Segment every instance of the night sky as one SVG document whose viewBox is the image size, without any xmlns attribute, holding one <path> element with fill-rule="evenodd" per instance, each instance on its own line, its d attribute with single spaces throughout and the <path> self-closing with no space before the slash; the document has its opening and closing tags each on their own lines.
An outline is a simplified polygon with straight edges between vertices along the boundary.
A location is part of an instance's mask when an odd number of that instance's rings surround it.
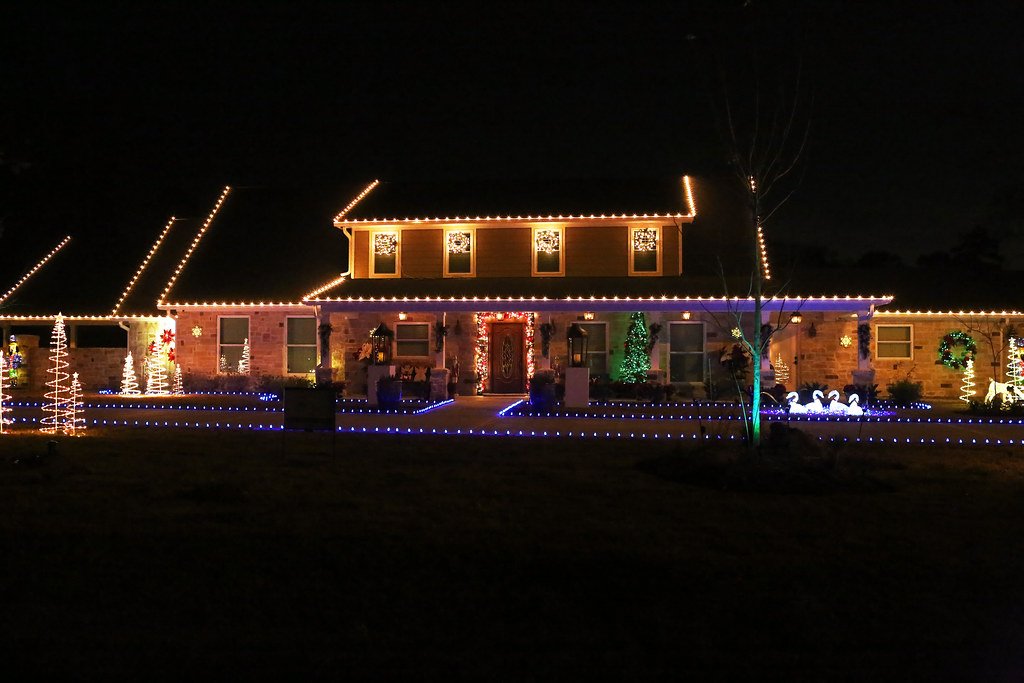
<svg viewBox="0 0 1024 683">
<path fill-rule="evenodd" d="M 768 226 L 771 239 L 837 250 L 850 259 L 871 248 L 895 251 L 912 261 L 920 252 L 948 247 L 970 227 L 990 220 L 994 198 L 1024 183 L 1023 13 L 1018 2 L 926 3 L 916 11 L 887 9 L 887 3 L 821 2 L 811 14 L 784 11 L 785 3 L 753 2 L 647 4 L 640 9 L 588 3 L 546 7 L 509 3 L 473 13 L 442 5 L 391 3 L 255 3 L 186 11 L 176 4 L 3 9 L 0 49 L 0 150 L 4 162 L 1 200 L 9 245 L 11 230 L 46 235 L 97 227 L 96 215 L 113 207 L 153 235 L 168 195 L 192 193 L 187 202 L 206 202 L 223 185 L 324 185 L 373 179 L 649 177 L 720 171 L 727 160 L 716 121 L 723 85 L 748 102 L 753 64 L 769 100 L 770 84 L 800 81 L 811 130 L 793 195 Z"/>
</svg>

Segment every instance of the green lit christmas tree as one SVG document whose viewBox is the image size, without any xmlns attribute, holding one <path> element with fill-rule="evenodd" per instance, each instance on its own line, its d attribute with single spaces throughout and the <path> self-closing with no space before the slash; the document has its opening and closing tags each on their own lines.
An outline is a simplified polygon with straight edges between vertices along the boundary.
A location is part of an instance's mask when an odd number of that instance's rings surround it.
<svg viewBox="0 0 1024 683">
<path fill-rule="evenodd" d="M 649 334 L 644 313 L 640 312 L 635 312 L 630 315 L 631 322 L 626 336 L 624 356 L 620 368 L 620 380 L 627 383 L 645 382 L 651 366 L 648 349 L 649 339 Z"/>
</svg>

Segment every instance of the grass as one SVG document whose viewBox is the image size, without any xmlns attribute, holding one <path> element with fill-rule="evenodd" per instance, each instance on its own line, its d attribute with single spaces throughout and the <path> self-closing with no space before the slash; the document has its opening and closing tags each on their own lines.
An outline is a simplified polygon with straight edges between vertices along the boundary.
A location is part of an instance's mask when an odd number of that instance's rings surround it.
<svg viewBox="0 0 1024 683">
<path fill-rule="evenodd" d="M 160 672 L 193 672 L 232 678 L 294 673 L 351 678 L 454 678 L 510 680 L 670 677 L 812 680 L 918 679 L 1016 680 L 1024 673 L 1024 468 L 1021 456 L 998 450 L 870 449 L 840 452 L 841 462 L 878 485 L 807 495 L 724 490 L 672 476 L 650 463 L 697 457 L 671 443 L 342 436 L 332 457 L 329 435 L 100 430 L 80 439 L 59 439 L 59 456 L 40 465 L 12 463 L 46 451 L 45 437 L 7 435 L 0 440 L 0 601 L 5 670 L 121 676 Z"/>
</svg>

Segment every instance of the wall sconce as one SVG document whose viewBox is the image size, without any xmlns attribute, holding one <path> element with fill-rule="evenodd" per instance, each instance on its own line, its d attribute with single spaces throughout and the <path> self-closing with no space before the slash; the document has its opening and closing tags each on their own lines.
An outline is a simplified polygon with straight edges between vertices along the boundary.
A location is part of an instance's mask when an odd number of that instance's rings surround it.
<svg viewBox="0 0 1024 683">
<path fill-rule="evenodd" d="M 689 311 L 685 311 L 681 313 L 681 317 L 683 320 L 687 320 L 687 321 L 691 319 L 691 312 Z"/>
<path fill-rule="evenodd" d="M 798 312 L 796 312 L 791 315 L 790 320 L 791 324 L 800 324 L 802 320 L 802 315 Z"/>
<path fill-rule="evenodd" d="M 583 319 L 586 321 L 591 321 L 595 319 L 595 316 L 594 312 L 585 312 L 583 315 Z"/>
<path fill-rule="evenodd" d="M 398 313 L 398 320 L 403 321 L 407 320 L 408 316 L 407 312 L 402 311 Z"/>
</svg>

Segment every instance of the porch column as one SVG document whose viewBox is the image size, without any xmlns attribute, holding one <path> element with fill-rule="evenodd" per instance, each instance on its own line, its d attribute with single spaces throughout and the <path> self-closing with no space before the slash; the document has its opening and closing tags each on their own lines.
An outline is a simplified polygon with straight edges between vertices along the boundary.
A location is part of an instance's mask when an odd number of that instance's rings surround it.
<svg viewBox="0 0 1024 683">
<path fill-rule="evenodd" d="M 317 329 L 319 338 L 320 353 L 319 362 L 315 370 L 315 379 L 317 385 L 325 385 L 331 383 L 333 379 L 333 372 L 330 348 L 330 339 L 332 330 L 330 313 L 322 309 L 318 309 L 316 318 L 318 323 Z"/>
<path fill-rule="evenodd" d="M 852 380 L 854 384 L 865 384 L 869 385 L 874 383 L 875 371 L 873 367 L 870 350 L 869 348 L 867 356 L 862 355 L 860 351 L 860 345 L 861 325 L 870 325 L 874 310 L 873 304 L 870 309 L 866 311 L 857 311 L 857 317 L 858 327 L 856 340 L 857 346 L 857 368 L 852 374 Z"/>
</svg>

